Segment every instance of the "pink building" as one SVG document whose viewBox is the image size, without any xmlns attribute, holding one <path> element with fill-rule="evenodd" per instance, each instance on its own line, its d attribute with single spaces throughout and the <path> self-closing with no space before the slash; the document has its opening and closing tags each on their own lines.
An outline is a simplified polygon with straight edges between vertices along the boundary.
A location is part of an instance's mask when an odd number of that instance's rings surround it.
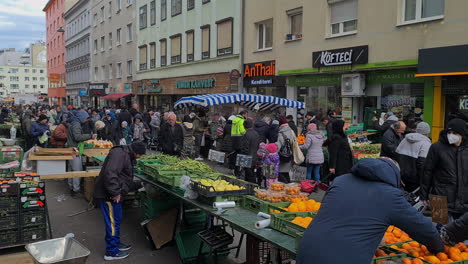
<svg viewBox="0 0 468 264">
<path fill-rule="evenodd" d="M 65 45 L 64 32 L 65 24 L 63 15 L 65 7 L 64 4 L 65 0 L 49 0 L 43 10 L 46 14 L 46 20 L 47 34 L 46 38 L 47 48 L 47 71 L 49 82 L 48 94 L 50 103 L 57 103 L 62 106 L 62 99 L 66 97 L 66 91 L 65 93 L 66 85 L 65 54 Z"/>
</svg>

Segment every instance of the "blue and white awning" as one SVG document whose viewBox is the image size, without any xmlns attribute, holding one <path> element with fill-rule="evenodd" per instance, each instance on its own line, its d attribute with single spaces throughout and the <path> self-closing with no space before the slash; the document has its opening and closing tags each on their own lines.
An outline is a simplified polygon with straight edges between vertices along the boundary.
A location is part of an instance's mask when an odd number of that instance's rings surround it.
<svg viewBox="0 0 468 264">
<path fill-rule="evenodd" d="M 200 106 L 205 107 L 225 104 L 236 103 L 246 107 L 250 109 L 261 111 L 268 110 L 272 110 L 281 107 L 302 109 L 305 108 L 304 102 L 302 102 L 271 96 L 253 94 L 231 93 L 226 93 L 222 94 L 209 94 L 185 97 L 177 101 L 174 106 L 175 109 L 179 109 L 184 107 L 195 106 Z"/>
</svg>

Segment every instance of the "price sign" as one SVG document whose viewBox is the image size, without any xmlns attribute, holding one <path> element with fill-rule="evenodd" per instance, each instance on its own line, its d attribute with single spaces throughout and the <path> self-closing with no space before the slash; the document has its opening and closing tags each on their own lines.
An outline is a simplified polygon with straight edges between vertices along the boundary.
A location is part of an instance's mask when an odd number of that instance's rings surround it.
<svg viewBox="0 0 468 264">
<path fill-rule="evenodd" d="M 448 222 L 448 203 L 447 198 L 446 196 L 430 195 L 429 197 L 432 210 L 432 221 L 436 223 L 443 224 L 447 224 Z"/>
<path fill-rule="evenodd" d="M 247 155 L 237 154 L 236 161 L 236 166 L 244 168 L 252 168 L 252 157 Z"/>
</svg>

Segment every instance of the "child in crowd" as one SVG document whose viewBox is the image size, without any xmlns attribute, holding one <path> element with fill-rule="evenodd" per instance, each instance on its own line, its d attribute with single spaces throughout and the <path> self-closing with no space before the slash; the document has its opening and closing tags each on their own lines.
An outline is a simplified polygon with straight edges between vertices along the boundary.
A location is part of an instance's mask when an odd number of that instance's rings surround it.
<svg viewBox="0 0 468 264">
<path fill-rule="evenodd" d="M 264 157 L 263 162 L 263 171 L 264 175 L 266 178 L 266 188 L 269 188 L 269 185 L 273 182 L 277 182 L 278 180 L 279 172 L 280 158 L 278 153 L 278 148 L 276 144 L 275 143 L 271 143 L 267 145 L 266 144 L 267 155 Z"/>
<path fill-rule="evenodd" d="M 266 148 L 267 145 L 263 142 L 259 144 L 259 147 L 257 153 L 256 173 L 257 181 L 257 183 L 261 188 L 264 177 L 263 170 L 263 162 L 266 155 L 268 154 Z"/>
</svg>

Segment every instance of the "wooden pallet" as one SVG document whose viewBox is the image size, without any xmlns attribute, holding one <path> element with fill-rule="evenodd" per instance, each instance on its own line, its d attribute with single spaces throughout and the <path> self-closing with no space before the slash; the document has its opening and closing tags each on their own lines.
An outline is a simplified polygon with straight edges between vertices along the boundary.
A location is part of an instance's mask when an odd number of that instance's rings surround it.
<svg viewBox="0 0 468 264">
<path fill-rule="evenodd" d="M 15 253 L 5 254 L 0 254 L 0 263 L 5 264 L 33 264 L 35 263 L 34 259 L 30 256 L 28 252 L 19 252 Z"/>
</svg>

